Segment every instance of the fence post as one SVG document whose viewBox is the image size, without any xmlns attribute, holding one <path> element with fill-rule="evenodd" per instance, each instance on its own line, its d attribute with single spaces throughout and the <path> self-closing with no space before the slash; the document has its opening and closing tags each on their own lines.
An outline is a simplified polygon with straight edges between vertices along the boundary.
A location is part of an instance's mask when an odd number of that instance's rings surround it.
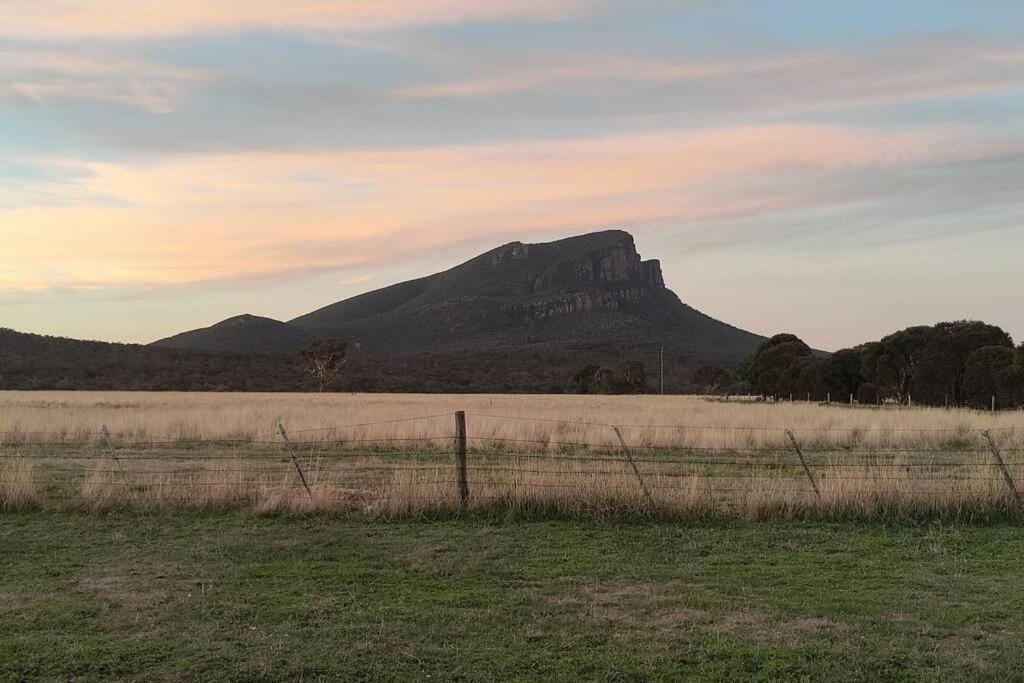
<svg viewBox="0 0 1024 683">
<path fill-rule="evenodd" d="M 818 498 L 821 499 L 821 494 L 817 484 L 810 470 L 802 452 L 801 448 L 792 431 L 788 430 L 787 429 L 786 434 L 790 440 L 804 470 L 806 475 L 812 486 Z"/>
<path fill-rule="evenodd" d="M 310 500 L 312 501 L 313 497 L 309 486 L 296 456 L 296 449 L 294 444 L 292 444 L 288 438 L 287 433 L 282 423 L 279 422 L 279 431 L 286 445 L 290 448 L 292 461 L 294 466 L 297 471 L 302 484 L 305 489 Z"/>
<path fill-rule="evenodd" d="M 653 506 L 653 500 L 649 491 L 637 467 L 629 449 L 624 439 L 618 426 L 611 426 L 619 440 L 645 496 L 649 504 Z"/>
<path fill-rule="evenodd" d="M 101 432 L 112 459 L 116 465 L 121 475 L 123 482 L 127 485 L 129 484 L 122 466 L 111 441 L 109 431 L 106 425 L 104 423 L 101 427 Z"/>
<path fill-rule="evenodd" d="M 467 438 L 466 415 L 464 411 L 457 411 L 455 415 L 456 429 L 455 447 L 456 467 L 456 475 L 461 507 L 466 508 L 469 498 L 469 490 L 467 476 Z"/>
<path fill-rule="evenodd" d="M 1022 504 L 1021 495 L 1016 487 L 1013 479 L 989 431 L 982 431 L 982 436 L 985 438 L 1008 487 L 1018 506 Z"/>
</svg>

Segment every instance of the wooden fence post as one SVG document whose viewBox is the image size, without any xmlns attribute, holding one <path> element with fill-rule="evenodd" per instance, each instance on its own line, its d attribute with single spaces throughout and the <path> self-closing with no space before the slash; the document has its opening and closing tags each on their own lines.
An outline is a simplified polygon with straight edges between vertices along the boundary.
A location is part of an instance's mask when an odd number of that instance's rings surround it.
<svg viewBox="0 0 1024 683">
<path fill-rule="evenodd" d="M 821 499 L 821 493 L 805 459 L 800 446 L 795 437 L 792 431 L 787 430 L 786 434 L 790 440 L 804 470 L 806 475 L 812 486 L 818 498 Z"/>
<path fill-rule="evenodd" d="M 1018 506 L 1022 503 L 1021 495 L 1016 487 L 1013 479 L 989 431 L 982 431 L 982 436 L 985 438 L 1008 487 Z"/>
<path fill-rule="evenodd" d="M 624 439 L 618 426 L 612 426 L 613 429 L 620 442 L 644 494 L 649 504 L 653 506 L 653 499 L 637 467 L 629 449 Z"/>
<path fill-rule="evenodd" d="M 282 423 L 279 423 L 279 431 L 286 445 L 290 448 L 292 461 L 294 466 L 297 471 L 302 484 L 305 489 L 310 500 L 312 501 L 313 497 L 309 486 L 296 456 L 296 449 L 294 444 L 292 444 L 288 438 L 287 433 Z"/>
<path fill-rule="evenodd" d="M 469 489 L 467 477 L 467 438 L 466 415 L 464 411 L 455 412 L 456 430 L 455 444 L 456 474 L 461 507 L 465 508 L 468 504 L 469 496 Z"/>
<path fill-rule="evenodd" d="M 101 427 L 101 432 L 112 459 L 116 465 L 121 475 L 123 481 L 127 486 L 128 482 L 125 473 L 111 441 L 109 431 L 106 425 L 104 423 Z"/>
</svg>

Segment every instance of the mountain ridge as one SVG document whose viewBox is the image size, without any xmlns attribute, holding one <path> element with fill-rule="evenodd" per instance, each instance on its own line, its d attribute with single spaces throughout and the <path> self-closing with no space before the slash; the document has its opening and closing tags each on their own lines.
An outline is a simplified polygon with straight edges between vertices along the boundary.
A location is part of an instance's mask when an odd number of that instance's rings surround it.
<svg viewBox="0 0 1024 683">
<path fill-rule="evenodd" d="M 153 342 L 150 346 L 212 352 L 245 353 L 297 353 L 314 341 L 315 337 L 301 329 L 275 319 L 249 314 L 242 314 L 224 320 L 208 327 L 187 331 Z"/>
<path fill-rule="evenodd" d="M 688 368 L 709 363 L 732 365 L 750 353 L 764 338 L 715 319 L 688 306 L 666 287 L 658 259 L 642 259 L 629 232 L 620 230 L 605 230 L 544 243 L 511 242 L 494 248 L 449 269 L 341 300 L 284 322 L 250 315 L 248 324 L 234 322 L 244 315 L 154 342 L 158 347 L 237 352 L 255 349 L 292 354 L 304 339 L 331 337 L 348 340 L 354 348 L 371 355 L 464 354 L 505 357 L 520 352 L 548 354 L 559 368 L 570 362 L 565 349 L 575 349 L 568 355 L 606 358 L 631 353 L 649 356 L 653 346 L 664 347 Z M 249 339 L 255 329 L 263 336 Z"/>
</svg>

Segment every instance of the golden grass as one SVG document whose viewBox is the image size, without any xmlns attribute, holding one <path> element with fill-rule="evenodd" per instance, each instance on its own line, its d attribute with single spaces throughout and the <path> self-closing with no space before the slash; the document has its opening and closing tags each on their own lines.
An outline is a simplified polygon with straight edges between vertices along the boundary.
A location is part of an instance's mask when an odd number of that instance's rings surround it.
<svg viewBox="0 0 1024 683">
<path fill-rule="evenodd" d="M 604 396 L 309 394 L 175 393 L 117 392 L 0 392 L 0 432 L 4 441 L 56 439 L 79 441 L 96 439 L 101 424 L 107 424 L 116 440 L 277 439 L 277 423 L 283 423 L 295 440 L 338 439 L 448 439 L 454 430 L 452 414 L 458 409 L 468 412 L 470 436 L 508 445 L 520 440 L 545 443 L 585 442 L 614 447 L 619 443 L 609 425 L 622 425 L 625 437 L 638 445 L 746 448 L 787 445 L 784 429 L 793 429 L 807 446 L 834 445 L 861 447 L 910 446 L 941 447 L 973 442 L 981 430 L 994 429 L 1007 444 L 1024 445 L 1024 411 L 993 413 L 965 410 L 848 407 L 800 403 L 770 404 L 710 401 L 689 396 Z M 331 430 L 336 427 L 436 415 L 435 419 Z"/>
<path fill-rule="evenodd" d="M 1024 452 L 1024 414 L 787 404 L 724 403 L 686 397 L 318 395 L 0 392 L 0 504 L 4 509 L 63 504 L 99 511 L 122 509 L 246 509 L 265 514 L 354 513 L 390 517 L 493 513 L 508 515 L 553 513 L 592 518 L 735 516 L 752 519 L 787 517 L 957 517 L 1018 516 L 1020 512 L 979 433 L 992 429 L 1016 480 L 1024 483 L 1018 452 Z M 458 497 L 451 449 L 456 409 L 468 412 L 470 501 L 464 507 Z M 815 495 L 784 432 L 791 428 L 800 440 L 822 494 Z M 650 495 L 648 500 L 610 425 L 619 425 Z M 98 433 L 100 424 L 109 425 L 118 459 L 114 461 Z M 279 421 L 287 426 L 294 452 L 274 432 Z M 296 461 L 307 479 L 308 492 L 299 479 Z M 196 443 L 192 440 L 232 440 L 228 443 Z"/>
<path fill-rule="evenodd" d="M 123 459 L 121 469 L 111 459 L 80 461 L 76 470 L 63 456 L 56 465 L 44 456 L 5 460 L 0 466 L 0 502 L 6 510 L 62 503 L 100 512 L 119 510 L 210 510 L 247 509 L 262 514 L 356 513 L 389 518 L 486 513 L 516 516 L 550 513 L 577 518 L 605 519 L 734 516 L 749 519 L 854 517 L 875 519 L 934 516 L 961 519 L 1019 516 L 1020 512 L 994 464 L 974 455 L 951 467 L 923 468 L 906 456 L 871 464 L 817 462 L 811 466 L 822 496 L 818 497 L 797 465 L 767 467 L 709 463 L 682 465 L 673 461 L 640 463 L 640 475 L 650 495 L 649 501 L 629 463 L 618 456 L 579 461 L 551 457 L 542 459 L 490 454 L 469 454 L 470 499 L 464 507 L 458 494 L 454 461 L 438 459 L 410 464 L 401 459 L 388 462 L 376 457 L 357 457 L 333 462 L 304 458 L 300 463 L 310 489 L 306 492 L 288 455 L 267 462 L 265 458 L 182 462 L 169 458 Z M 1024 466 L 1011 465 L 1012 476 L 1024 482 Z"/>
<path fill-rule="evenodd" d="M 841 473 L 818 472 L 819 498 L 806 480 L 792 472 L 734 477 L 696 473 L 682 477 L 658 471 L 641 474 L 652 499 L 648 500 L 635 474 L 627 466 L 596 469 L 555 461 L 539 469 L 534 462 L 516 472 L 480 472 L 471 483 L 471 498 L 463 508 L 451 477 L 438 483 L 398 472 L 373 510 L 387 517 L 430 516 L 440 513 L 481 512 L 528 513 L 549 511 L 576 518 L 663 518 L 732 516 L 748 519 L 852 517 L 870 519 L 937 517 L 964 519 L 1020 516 L 1020 510 L 992 465 L 970 464 L 956 471 L 957 480 L 917 474 L 910 466 L 844 468 Z M 1014 467 L 1014 477 L 1024 476 L 1024 468 Z"/>
<path fill-rule="evenodd" d="M 35 465 L 32 461 L 24 459 L 0 462 L 0 510 L 17 510 L 34 509 L 41 506 L 43 497 L 34 483 L 34 475 Z"/>
</svg>

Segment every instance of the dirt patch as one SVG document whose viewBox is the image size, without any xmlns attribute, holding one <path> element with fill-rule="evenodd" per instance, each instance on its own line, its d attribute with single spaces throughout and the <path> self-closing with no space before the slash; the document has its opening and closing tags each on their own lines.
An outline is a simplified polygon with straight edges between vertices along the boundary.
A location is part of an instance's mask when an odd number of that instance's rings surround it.
<svg viewBox="0 0 1024 683">
<path fill-rule="evenodd" d="M 844 625 L 837 621 L 826 617 L 801 617 L 789 620 L 776 618 L 764 611 L 732 611 L 717 616 L 711 625 L 711 629 L 719 633 L 729 633 L 744 634 L 758 637 L 759 639 L 784 640 L 824 631 L 837 632 L 844 629 Z"/>
<path fill-rule="evenodd" d="M 711 626 L 711 630 L 720 633 L 753 632 L 763 632 L 768 633 L 773 625 L 773 621 L 767 614 L 757 611 L 733 611 L 717 616 Z"/>
<path fill-rule="evenodd" d="M 406 559 L 411 567 L 417 569 L 433 569 L 438 567 L 451 565 L 453 561 L 453 547 L 448 544 L 424 544 L 418 546 L 414 549 L 406 554 Z"/>
<path fill-rule="evenodd" d="M 800 633 L 812 631 L 822 631 L 826 630 L 830 631 L 841 630 L 843 626 L 840 622 L 829 618 L 815 617 L 805 617 L 782 623 L 786 628 L 794 631 Z"/>
<path fill-rule="evenodd" d="M 112 615 L 152 613 L 187 601 L 197 595 L 201 595 L 211 588 L 202 581 L 177 578 L 165 570 L 141 569 L 116 570 L 110 569 L 84 576 L 77 584 L 78 591 L 97 597 L 111 611 Z"/>
<path fill-rule="evenodd" d="M 702 610 L 692 609 L 679 604 L 680 596 L 693 593 L 700 589 L 681 582 L 670 582 L 659 584 L 592 584 L 576 588 L 555 599 L 555 603 L 565 611 L 580 616 L 585 620 L 616 628 L 616 635 L 627 638 L 631 635 L 659 633 L 667 635 L 679 629 L 706 623 L 710 620 L 710 615 Z"/>
<path fill-rule="evenodd" d="M 45 603 L 47 599 L 45 597 L 9 592 L 10 593 L 0 594 L 0 615 L 10 614 L 22 610 L 32 608 Z"/>
<path fill-rule="evenodd" d="M 779 642 L 814 633 L 843 631 L 846 626 L 831 618 L 816 616 L 781 619 L 761 610 L 738 610 L 721 613 L 687 606 L 687 596 L 705 595 L 705 588 L 680 582 L 668 582 L 657 584 L 646 583 L 630 584 L 592 584 L 572 589 L 555 599 L 554 603 L 573 617 L 615 629 L 615 636 L 626 639 L 648 638 L 672 639 L 682 632 L 697 630 Z"/>
</svg>

